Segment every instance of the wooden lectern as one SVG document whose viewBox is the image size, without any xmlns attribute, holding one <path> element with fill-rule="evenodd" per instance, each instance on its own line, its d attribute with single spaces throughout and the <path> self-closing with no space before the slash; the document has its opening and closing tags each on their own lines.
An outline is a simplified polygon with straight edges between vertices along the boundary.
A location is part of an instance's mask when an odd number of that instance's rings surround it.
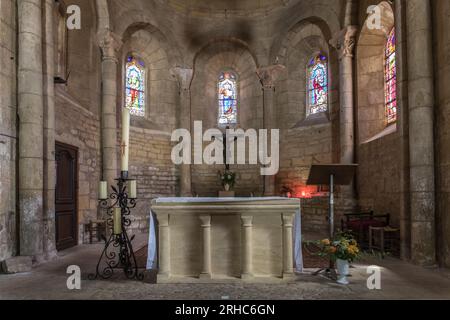
<svg viewBox="0 0 450 320">
<path fill-rule="evenodd" d="M 329 184 L 329 235 L 331 241 L 334 236 L 334 185 L 350 185 L 356 172 L 357 164 L 318 164 L 316 165 L 312 165 L 307 183 L 307 185 L 325 185 Z M 325 270 L 326 274 L 334 273 L 334 266 L 332 261 L 330 261 L 330 268 Z M 314 274 L 320 273 L 324 269 L 321 269 Z"/>
</svg>

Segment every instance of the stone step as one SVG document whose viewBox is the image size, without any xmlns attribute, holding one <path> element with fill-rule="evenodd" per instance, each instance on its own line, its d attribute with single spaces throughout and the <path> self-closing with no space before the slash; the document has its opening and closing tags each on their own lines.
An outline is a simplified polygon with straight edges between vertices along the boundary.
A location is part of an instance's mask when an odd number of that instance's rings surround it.
<svg viewBox="0 0 450 320">
<path fill-rule="evenodd" d="M 21 273 L 28 272 L 32 270 L 32 258 L 29 256 L 16 256 L 3 261 L 0 264 L 0 273 L 6 273 L 10 274 L 15 273 Z"/>
</svg>

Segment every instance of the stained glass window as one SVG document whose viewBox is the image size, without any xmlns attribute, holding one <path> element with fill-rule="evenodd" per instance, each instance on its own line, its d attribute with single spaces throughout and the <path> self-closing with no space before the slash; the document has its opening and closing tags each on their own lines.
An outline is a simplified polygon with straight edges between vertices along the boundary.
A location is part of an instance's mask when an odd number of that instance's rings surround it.
<svg viewBox="0 0 450 320">
<path fill-rule="evenodd" d="M 125 94 L 126 100 L 126 107 L 130 109 L 130 114 L 138 116 L 145 116 L 145 66 L 143 61 L 130 55 L 127 59 L 126 68 L 126 90 Z"/>
<path fill-rule="evenodd" d="M 327 59 L 324 55 L 318 54 L 311 59 L 308 64 L 307 72 L 308 80 L 308 100 L 309 114 L 314 114 L 322 112 L 326 112 L 328 108 L 328 80 Z"/>
<path fill-rule="evenodd" d="M 397 119 L 397 111 L 396 88 L 396 45 L 395 28 L 393 28 L 389 34 L 385 49 L 385 110 L 386 114 L 387 124 L 395 123 Z"/>
<path fill-rule="evenodd" d="M 237 122 L 237 82 L 236 75 L 232 72 L 227 71 L 220 74 L 218 84 L 218 92 L 219 112 L 218 121 L 219 125 L 236 124 Z"/>
</svg>

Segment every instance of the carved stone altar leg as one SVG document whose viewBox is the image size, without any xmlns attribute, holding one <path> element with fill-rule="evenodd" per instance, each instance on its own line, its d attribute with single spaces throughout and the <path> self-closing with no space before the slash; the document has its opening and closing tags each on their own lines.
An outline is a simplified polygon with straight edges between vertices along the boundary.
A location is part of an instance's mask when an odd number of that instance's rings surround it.
<svg viewBox="0 0 450 320">
<path fill-rule="evenodd" d="M 242 271 L 241 278 L 246 279 L 253 278 L 253 269 L 252 248 L 252 231 L 253 227 L 252 223 L 253 219 L 253 216 L 241 216 L 242 228 L 242 267 Z"/>
<path fill-rule="evenodd" d="M 169 214 L 161 214 L 157 216 L 159 227 L 159 271 L 157 276 L 157 280 L 167 280 L 170 276 L 170 239 L 169 218 Z"/>
<path fill-rule="evenodd" d="M 294 273 L 293 272 L 293 238 L 292 234 L 293 222 L 294 214 L 282 214 L 283 230 L 283 278 L 288 278 L 293 277 Z"/>
<path fill-rule="evenodd" d="M 199 278 L 204 279 L 212 279 L 211 268 L 211 215 L 202 215 L 198 218 L 200 218 L 202 224 L 201 225 L 203 232 L 203 264 L 202 271 Z"/>
</svg>

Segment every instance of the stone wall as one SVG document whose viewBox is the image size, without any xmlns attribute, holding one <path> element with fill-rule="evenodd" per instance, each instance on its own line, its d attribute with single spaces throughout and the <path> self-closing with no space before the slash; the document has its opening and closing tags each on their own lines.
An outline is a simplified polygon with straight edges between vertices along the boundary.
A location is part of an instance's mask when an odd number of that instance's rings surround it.
<svg viewBox="0 0 450 320">
<path fill-rule="evenodd" d="M 227 41 L 214 43 L 202 51 L 197 58 L 195 65 L 195 72 L 191 87 L 191 121 L 202 121 L 203 131 L 213 128 L 218 128 L 218 97 L 217 88 L 220 72 L 231 70 L 237 74 L 238 98 L 238 123 L 237 127 L 246 130 L 251 128 L 257 130 L 262 128 L 262 115 L 263 106 L 261 85 L 256 75 L 256 65 L 254 59 L 246 49 L 237 43 Z M 217 196 L 218 191 L 222 189 L 217 171 L 224 171 L 224 165 L 215 166 L 195 164 L 192 168 L 192 191 L 201 196 Z M 257 195 L 262 193 L 262 178 L 259 165 L 231 165 L 229 169 L 237 174 L 235 191 L 237 195 L 244 196 Z"/>
<path fill-rule="evenodd" d="M 67 72 L 70 73 L 67 89 L 68 93 L 78 101 L 82 105 L 94 114 L 98 115 L 100 111 L 100 97 L 101 83 L 100 79 L 101 59 L 97 36 L 97 27 L 95 1 L 87 0 L 65 0 L 66 5 L 76 4 L 80 7 L 82 15 L 81 24 L 81 30 L 68 30 L 67 47 Z"/>
<path fill-rule="evenodd" d="M 15 254 L 16 250 L 16 153 L 17 144 L 16 121 L 17 104 L 16 97 L 16 12 L 15 1 L 11 0 L 2 0 L 0 3 L 0 110 L 0 261 L 4 260 Z"/>
<path fill-rule="evenodd" d="M 149 217 L 151 200 L 158 197 L 167 197 L 179 195 L 179 175 L 178 168 L 171 162 L 171 152 L 173 144 L 170 140 L 172 130 L 176 129 L 177 119 L 177 97 L 179 89 L 176 80 L 172 75 L 170 70 L 173 65 L 167 40 L 160 32 L 147 25 L 143 25 L 136 28 L 131 27 L 125 34 L 124 43 L 120 57 L 120 72 L 118 72 L 118 118 L 125 100 L 123 88 L 125 84 L 125 62 L 128 55 L 134 55 L 140 58 L 145 64 L 146 78 L 146 94 L 145 117 L 131 116 L 130 147 L 130 160 L 129 175 L 137 180 L 138 198 L 136 207 L 132 212 L 131 232 L 148 232 Z M 120 140 L 120 131 L 117 136 Z"/>
<path fill-rule="evenodd" d="M 337 71 L 337 65 L 335 57 L 330 52 L 323 30 L 316 24 L 305 22 L 296 26 L 288 32 L 285 38 L 283 49 L 280 53 L 281 63 L 285 64 L 287 69 L 278 82 L 276 89 L 277 125 L 280 129 L 280 171 L 276 178 L 276 192 L 280 193 L 283 187 L 287 187 L 293 190 L 294 196 L 304 197 L 317 192 L 317 186 L 307 186 L 306 184 L 312 164 L 331 163 L 337 151 L 335 147 L 337 142 L 333 124 L 336 118 L 334 115 L 338 110 L 337 98 L 338 78 L 332 75 Z M 320 115 L 309 115 L 307 107 L 307 66 L 310 60 L 319 52 L 327 56 L 329 71 L 329 97 L 328 112 Z M 326 232 L 327 203 L 322 197 L 302 200 L 302 227 L 304 232 Z"/>
<path fill-rule="evenodd" d="M 437 211 L 437 232 L 438 254 L 440 264 L 450 268 L 450 160 L 450 131 L 449 127 L 450 117 L 450 91 L 448 90 L 450 82 L 450 32 L 450 3 L 447 1 L 433 1 L 434 33 L 435 66 L 436 96 L 436 128 L 435 132 L 436 136 L 436 171 L 437 193 L 436 197 Z"/>
<path fill-rule="evenodd" d="M 358 154 L 357 186 L 359 201 L 359 206 L 364 210 L 373 210 L 377 214 L 391 213 L 391 226 L 400 227 L 400 176 L 401 166 L 399 161 L 400 157 L 399 138 L 397 134 L 392 134 L 368 143 L 362 144 L 357 147 Z"/>
<path fill-rule="evenodd" d="M 175 197 L 179 192 L 179 174 L 178 170 L 171 160 L 171 152 L 173 144 L 170 140 L 170 134 L 164 132 L 134 127 L 132 127 L 130 134 L 130 171 L 131 177 L 137 179 L 138 192 L 138 196 L 136 209 L 132 210 L 132 223 L 131 228 L 132 232 L 148 232 L 150 208 L 151 200 L 158 197 Z"/>
<path fill-rule="evenodd" d="M 82 225 L 101 216 L 98 207 L 98 184 L 101 179 L 101 159 L 100 136 L 100 121 L 99 116 L 93 113 L 79 103 L 72 97 L 63 90 L 56 89 L 56 141 L 71 145 L 78 148 L 78 203 L 79 243 L 83 243 L 86 239 L 87 235 L 84 234 L 84 229 Z"/>
<path fill-rule="evenodd" d="M 382 15 L 382 29 L 369 29 L 364 20 L 363 25 L 356 48 L 356 65 L 357 99 L 358 141 L 365 142 L 371 139 L 385 130 L 387 124 L 385 118 L 384 71 L 385 61 L 384 57 L 385 47 L 388 35 L 394 26 L 394 17 L 392 8 L 387 2 L 383 1 L 378 5 Z"/>
<path fill-rule="evenodd" d="M 356 94 L 357 98 L 356 103 L 357 132 L 356 145 L 356 155 L 359 166 L 357 172 L 356 185 L 359 208 L 364 211 L 373 209 L 376 214 L 390 213 L 392 218 L 391 225 L 400 227 L 401 193 L 401 141 L 398 123 L 388 127 L 385 116 L 384 73 L 384 50 L 388 35 L 394 26 L 394 15 L 391 5 L 384 1 L 376 3 L 367 0 L 359 10 L 365 10 L 371 4 L 378 4 L 382 14 L 382 28 L 369 30 L 365 22 L 367 15 L 361 14 L 361 25 L 363 25 L 356 48 Z M 398 113 L 399 121 L 403 121 L 400 117 L 400 110 Z"/>
</svg>

